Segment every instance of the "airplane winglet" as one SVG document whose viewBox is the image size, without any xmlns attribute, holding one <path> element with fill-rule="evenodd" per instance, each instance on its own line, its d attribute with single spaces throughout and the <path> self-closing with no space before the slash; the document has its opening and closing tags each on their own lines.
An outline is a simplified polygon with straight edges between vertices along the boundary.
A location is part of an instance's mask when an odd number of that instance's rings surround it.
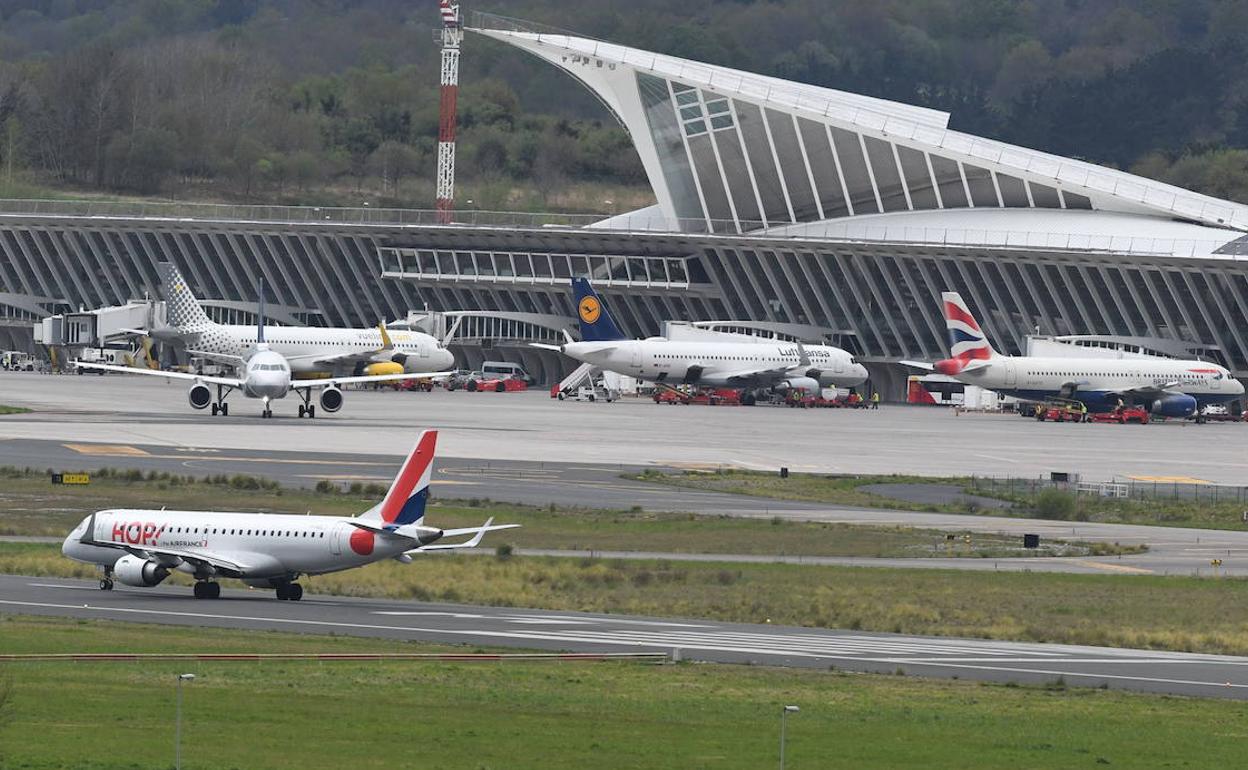
<svg viewBox="0 0 1248 770">
<path fill-rule="evenodd" d="M 386 328 L 384 322 L 379 322 L 378 327 L 383 349 L 389 350 L 393 348 L 393 344 Z"/>
<path fill-rule="evenodd" d="M 811 366 L 811 361 L 801 340 L 800 339 L 795 341 L 799 356 L 799 366 Z"/>
</svg>

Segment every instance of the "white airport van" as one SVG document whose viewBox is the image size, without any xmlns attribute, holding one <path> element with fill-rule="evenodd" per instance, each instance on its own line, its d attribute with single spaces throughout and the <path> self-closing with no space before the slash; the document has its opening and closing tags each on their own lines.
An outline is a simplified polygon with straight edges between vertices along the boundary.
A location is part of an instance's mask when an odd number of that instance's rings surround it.
<svg viewBox="0 0 1248 770">
<path fill-rule="evenodd" d="M 484 361 L 479 369 L 485 379 L 503 379 L 508 377 L 522 380 L 530 385 L 536 384 L 536 380 L 529 375 L 520 364 L 502 361 Z"/>
</svg>

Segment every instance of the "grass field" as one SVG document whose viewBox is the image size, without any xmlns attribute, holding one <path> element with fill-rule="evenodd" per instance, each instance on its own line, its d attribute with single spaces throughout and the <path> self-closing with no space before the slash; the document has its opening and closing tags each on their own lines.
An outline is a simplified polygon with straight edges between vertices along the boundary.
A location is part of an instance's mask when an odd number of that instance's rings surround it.
<svg viewBox="0 0 1248 770">
<path fill-rule="evenodd" d="M 6 415 L 21 414 L 28 413 L 32 410 L 24 407 L 17 407 L 0 404 L 0 416 Z"/>
<path fill-rule="evenodd" d="M 689 664 L 658 666 L 612 663 L 148 663 L 8 664 L 0 670 L 12 693 L 0 726 L 0 766 L 8 768 L 89 768 L 93 770 L 169 768 L 173 758 L 175 676 L 189 671 L 198 677 L 184 689 L 183 760 L 184 768 L 372 768 L 417 766 L 434 770 L 568 770 L 584 768 L 762 768 L 776 766 L 780 706 L 797 704 L 802 711 L 788 717 L 788 768 L 1027 768 L 1237 766 L 1242 764 L 1248 703 L 1066 689 L 1058 683 L 1045 689 L 832 672 Z M 8 617 L 0 617 L 0 652 L 47 651 L 325 652 L 422 651 L 428 646 L 370 640 Z"/>
<path fill-rule="evenodd" d="M 315 593 L 564 610 L 573 610 L 938 635 L 1239 654 L 1248 654 L 1248 581 L 1146 576 L 987 572 L 781 565 L 453 555 L 420 557 L 408 566 L 390 560 L 352 571 L 303 579 L 305 590 Z M 0 573 L 93 578 L 93 570 L 63 557 L 54 545 L 0 543 Z M 169 582 L 186 584 L 186 578 L 178 572 Z"/>
<path fill-rule="evenodd" d="M 490 539 L 522 547 L 585 550 L 654 551 L 783 555 L 894 557 L 917 556 L 982 557 L 1107 554 L 1125 550 L 1112 544 L 1051 543 L 1039 552 L 1022 549 L 1019 540 L 979 534 L 966 546 L 960 533 L 896 527 L 889 528 L 628 511 L 541 508 L 473 500 L 434 500 L 428 515 L 429 524 L 446 527 L 479 525 L 489 515 L 504 523 L 521 523 L 523 527 Z M 271 487 L 259 489 L 260 481 L 246 477 L 217 477 L 213 483 L 161 476 L 149 479 L 136 473 L 94 474 L 90 486 L 52 486 L 46 472 L 0 471 L 0 535 L 63 536 L 90 512 L 113 507 L 177 508 L 353 515 L 368 508 L 384 495 L 384 487 L 345 493 Z M 955 535 L 955 546 L 949 547 L 945 535 Z"/>
<path fill-rule="evenodd" d="M 774 473 L 731 469 L 715 472 L 690 471 L 678 473 L 647 472 L 631 478 L 686 488 L 762 497 L 872 508 L 1067 520 L 1223 529 L 1244 529 L 1242 515 L 1248 502 L 1243 500 L 1142 499 L 1115 499 L 1086 495 L 1076 496 L 1031 488 L 1024 481 L 1012 486 L 999 481 L 996 486 L 968 477 L 933 478 L 902 476 L 834 476 L 815 474 L 792 474 L 785 480 Z M 1013 502 L 1012 508 L 987 508 L 968 503 L 920 504 L 872 493 L 861 488 L 870 484 L 945 484 L 970 494 Z"/>
</svg>

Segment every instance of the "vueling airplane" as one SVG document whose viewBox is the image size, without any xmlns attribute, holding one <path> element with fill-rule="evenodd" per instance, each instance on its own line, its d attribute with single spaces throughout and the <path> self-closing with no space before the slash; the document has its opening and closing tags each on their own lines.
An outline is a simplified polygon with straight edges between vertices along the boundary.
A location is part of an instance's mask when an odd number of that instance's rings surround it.
<svg viewBox="0 0 1248 770">
<path fill-rule="evenodd" d="M 815 395 L 824 387 L 850 387 L 862 384 L 868 377 L 867 370 L 846 351 L 831 346 L 768 342 L 675 340 L 658 337 L 641 340 L 630 339 L 621 332 L 587 278 L 572 278 L 582 339 L 559 346 L 533 344 L 538 347 L 559 351 L 576 360 L 639 379 L 670 385 L 682 384 L 747 389 L 744 403 L 753 403 L 755 395 L 751 390 L 799 390 Z"/>
<path fill-rule="evenodd" d="M 264 289 L 261 283 L 258 315 L 252 344 L 244 355 L 215 354 L 215 358 L 233 366 L 237 373 L 234 377 L 216 376 L 128 367 L 79 361 L 73 363 L 80 368 L 185 380 L 193 383 L 188 392 L 188 401 L 193 408 L 200 410 L 210 407 L 213 415 L 229 416 L 229 406 L 225 399 L 234 389 L 240 390 L 247 398 L 258 399 L 263 402 L 261 417 L 272 418 L 271 402 L 294 392 L 302 401 L 298 408 L 299 417 L 315 418 L 316 406 L 311 403 L 313 391 L 319 391 L 319 403 L 322 410 L 331 413 L 339 411 L 344 403 L 343 385 L 380 383 L 423 378 L 449 376 L 453 372 L 419 373 L 393 373 L 297 380 L 292 377 L 293 368 L 286 357 L 272 348 L 266 338 L 264 307 Z M 234 330 L 241 327 L 226 327 L 213 324 L 206 328 L 205 334 L 220 334 L 222 329 Z M 194 307 L 202 316 L 203 312 L 196 302 Z M 216 386 L 215 400 L 210 386 Z"/>
<path fill-rule="evenodd" d="M 519 525 L 493 525 L 492 518 L 479 527 L 443 530 L 425 525 L 424 519 L 438 432 L 427 429 L 421 435 L 380 504 L 355 517 L 121 509 L 100 511 L 84 519 L 66 538 L 61 551 L 72 559 L 101 567 L 100 590 L 113 590 L 115 580 L 132 587 L 155 587 L 177 570 L 195 578 L 194 595 L 199 600 L 220 598 L 219 577 L 239 579 L 251 587 L 275 589 L 277 599 L 298 601 L 303 593 L 299 578 L 351 569 L 387 559 L 410 563 L 414 554 L 477 547 L 486 532 L 512 528 Z M 443 544 L 441 538 L 472 535 L 466 542 Z"/>
<path fill-rule="evenodd" d="M 942 297 L 950 348 L 950 358 L 923 366 L 962 382 L 1030 401 L 1056 397 L 1080 400 L 1092 411 L 1109 411 L 1121 403 L 1138 403 L 1158 415 L 1174 417 L 1200 416 L 1208 405 L 1233 401 L 1244 394 L 1244 386 L 1225 368 L 1212 362 L 1161 358 L 1021 357 L 1002 356 L 994 350 L 960 295 L 955 292 L 944 292 Z"/>
<path fill-rule="evenodd" d="M 267 337 L 269 348 L 284 357 L 295 376 L 307 374 L 388 374 L 436 372 L 454 366 L 454 355 L 430 335 L 414 331 L 387 332 L 383 326 L 373 329 L 316 327 L 270 326 Z M 217 324 L 210 319 L 194 295 L 177 267 L 171 263 L 162 263 L 160 267 L 169 328 L 151 332 L 159 339 L 173 338 L 183 341 L 192 354 L 233 365 L 256 344 L 255 326 Z"/>
</svg>

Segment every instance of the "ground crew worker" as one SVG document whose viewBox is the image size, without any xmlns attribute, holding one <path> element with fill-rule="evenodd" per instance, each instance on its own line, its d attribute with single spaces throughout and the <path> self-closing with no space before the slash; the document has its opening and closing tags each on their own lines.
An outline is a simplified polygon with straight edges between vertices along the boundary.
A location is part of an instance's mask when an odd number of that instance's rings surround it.
<svg viewBox="0 0 1248 770">
<path fill-rule="evenodd" d="M 874 391 L 871 396 L 871 409 L 875 410 L 879 410 L 880 400 L 880 395 L 878 391 Z"/>
<path fill-rule="evenodd" d="M 1079 406 L 1080 416 L 1080 421 L 1087 421 L 1088 409 L 1086 403 L 1081 401 L 1078 402 Z"/>
</svg>

